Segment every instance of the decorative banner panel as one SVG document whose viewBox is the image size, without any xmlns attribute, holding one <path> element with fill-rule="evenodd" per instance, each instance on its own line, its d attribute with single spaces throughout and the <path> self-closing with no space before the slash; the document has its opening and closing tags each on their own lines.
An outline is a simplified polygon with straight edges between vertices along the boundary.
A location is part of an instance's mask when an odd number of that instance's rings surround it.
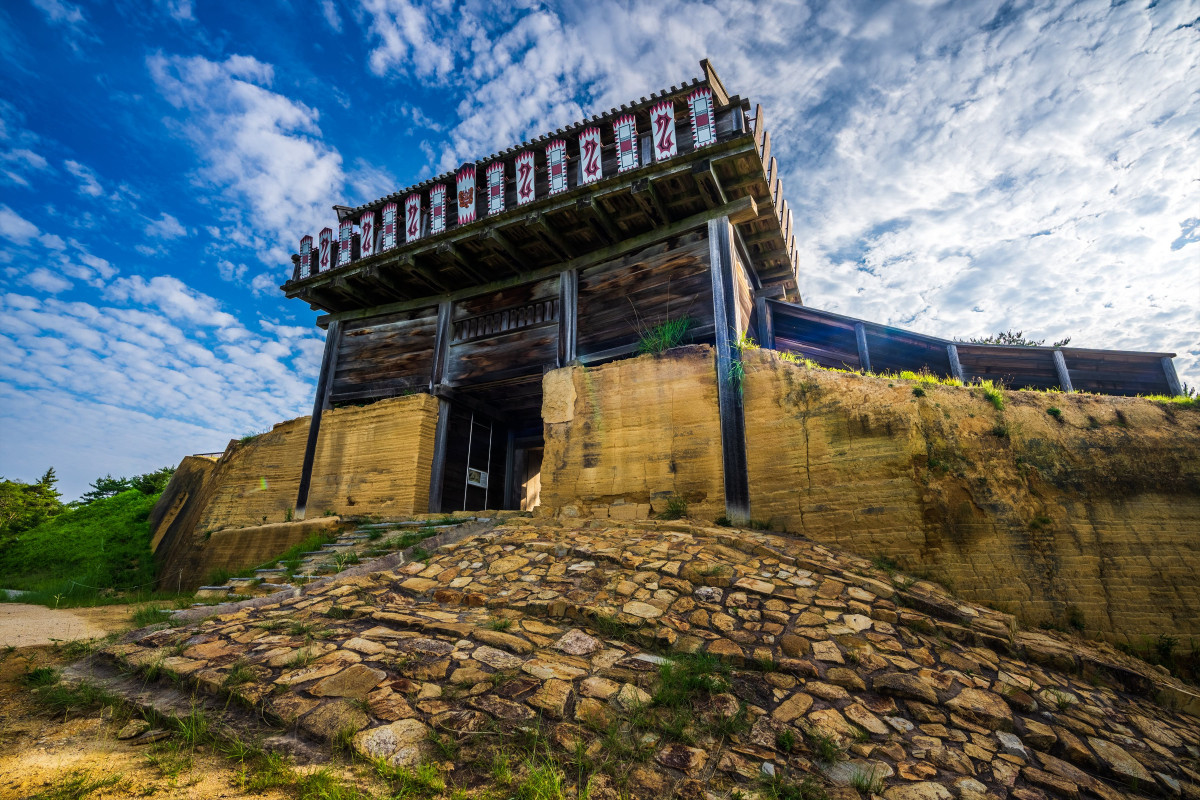
<svg viewBox="0 0 1200 800">
<path fill-rule="evenodd" d="M 486 172 L 487 188 L 488 192 L 487 201 L 489 215 L 495 215 L 501 213 L 504 209 L 504 161 L 496 161 L 488 166 Z"/>
<path fill-rule="evenodd" d="M 655 162 L 659 162 L 677 155 L 677 147 L 675 135 L 674 103 L 668 100 L 654 105 L 651 109 L 652 139 L 652 148 Z"/>
<path fill-rule="evenodd" d="M 389 202 L 382 208 L 382 219 L 381 228 L 382 232 L 379 250 L 384 251 L 394 249 L 397 245 L 397 219 L 398 205 L 394 202 Z"/>
<path fill-rule="evenodd" d="M 523 205 L 536 200 L 534 165 L 534 151 L 524 151 L 517 156 L 515 162 L 517 189 L 517 205 Z"/>
<path fill-rule="evenodd" d="M 458 213 L 457 220 L 459 225 L 475 222 L 476 217 L 476 199 L 475 195 L 476 183 L 476 169 L 474 165 L 466 165 L 457 173 L 457 205 Z"/>
<path fill-rule="evenodd" d="M 312 251 L 313 239 L 310 235 L 306 235 L 301 239 L 300 246 L 300 258 L 299 279 L 303 279 L 312 275 Z"/>
<path fill-rule="evenodd" d="M 430 234 L 433 235 L 444 232 L 446 228 L 446 186 L 442 184 L 435 184 L 430 191 L 430 204 L 431 208 L 430 227 Z"/>
<path fill-rule="evenodd" d="M 618 172 L 624 172 L 635 168 L 639 165 L 637 134 L 635 117 L 631 115 L 622 115 L 614 121 L 613 126 L 618 162 Z"/>
<path fill-rule="evenodd" d="M 693 139 L 696 149 L 716 143 L 716 133 L 715 116 L 711 89 L 701 87 L 688 96 L 688 103 Z"/>
<path fill-rule="evenodd" d="M 351 261 L 352 252 L 353 220 L 349 218 L 341 221 L 339 225 L 339 244 L 337 256 L 337 266 L 341 266 L 348 265 Z"/>
<path fill-rule="evenodd" d="M 553 195 L 565 191 L 568 187 L 566 157 L 566 142 L 562 140 L 554 140 L 546 147 L 547 167 L 549 187 L 549 194 Z"/>
<path fill-rule="evenodd" d="M 366 258 L 372 255 L 376 252 L 376 239 L 378 232 L 376 222 L 376 212 L 370 210 L 363 213 L 360 218 L 360 258 Z"/>
<path fill-rule="evenodd" d="M 580 185 L 598 181 L 602 176 L 600 129 L 593 127 L 583 129 L 579 136 L 580 157 L 579 170 L 579 181 Z"/>
<path fill-rule="evenodd" d="M 330 264 L 332 240 L 332 228 L 326 227 L 319 232 L 319 249 L 317 271 L 324 272 L 330 268 Z"/>
<path fill-rule="evenodd" d="M 419 193 L 412 193 L 405 198 L 405 242 L 412 242 L 420 238 L 422 221 L 421 216 L 421 197 Z"/>
</svg>

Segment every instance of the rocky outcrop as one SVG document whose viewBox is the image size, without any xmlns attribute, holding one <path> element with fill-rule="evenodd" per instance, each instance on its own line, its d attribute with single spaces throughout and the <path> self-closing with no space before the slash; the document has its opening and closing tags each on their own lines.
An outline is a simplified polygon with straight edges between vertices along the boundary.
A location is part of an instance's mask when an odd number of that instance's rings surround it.
<svg viewBox="0 0 1200 800">
<path fill-rule="evenodd" d="M 141 631 L 104 652 L 131 667 L 171 672 L 209 691 L 226 693 L 318 739 L 348 741 L 365 756 L 401 765 L 451 760 L 454 787 L 508 791 L 524 770 L 554 769 L 567 789 L 578 780 L 599 796 L 717 798 L 736 791 L 802 789 L 806 778 L 847 799 L 855 789 L 893 800 L 1043 800 L 1048 796 L 1113 800 L 1144 795 L 1200 797 L 1200 728 L 1197 718 L 1159 705 L 1154 698 L 1170 695 L 1177 706 L 1197 699 L 1190 690 L 1143 663 L 1070 637 L 1022 631 L 1010 615 L 960 601 L 934 584 L 880 572 L 862 559 L 798 537 L 708 527 L 690 522 L 632 524 L 543 518 L 510 520 L 490 533 L 444 547 L 423 561 L 323 582 L 281 602 L 260 604 L 183 627 Z"/>
</svg>

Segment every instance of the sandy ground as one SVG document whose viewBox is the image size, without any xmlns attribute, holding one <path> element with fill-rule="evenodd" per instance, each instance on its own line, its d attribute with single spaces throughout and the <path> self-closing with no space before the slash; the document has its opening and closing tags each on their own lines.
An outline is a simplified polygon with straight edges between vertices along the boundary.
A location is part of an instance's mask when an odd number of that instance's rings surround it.
<svg viewBox="0 0 1200 800">
<path fill-rule="evenodd" d="M 119 630 L 127 626 L 132 607 L 119 605 L 80 609 L 54 610 L 42 606 L 10 603 L 0 603 L 0 647 L 27 647 L 52 644 L 57 641 L 61 642 L 102 637 L 113 630 Z"/>
<path fill-rule="evenodd" d="M 67 660 L 57 643 L 75 638 L 89 638 L 128 629 L 131 606 L 109 606 L 89 609 L 51 610 L 40 606 L 0 604 L 0 669 L 0 799 L 85 797 L 95 800 L 142 797 L 247 800 L 281 800 L 286 796 L 276 791 L 250 795 L 237 786 L 237 765 L 203 748 L 171 755 L 163 767 L 155 764 L 165 751 L 153 745 L 134 746 L 115 737 L 125 719 L 106 712 L 50 716 L 36 702 L 35 692 L 22 681 L 25 674 L 38 666 L 61 668 Z M 67 790 L 73 781 L 115 778 L 116 783 L 85 795 Z"/>
</svg>

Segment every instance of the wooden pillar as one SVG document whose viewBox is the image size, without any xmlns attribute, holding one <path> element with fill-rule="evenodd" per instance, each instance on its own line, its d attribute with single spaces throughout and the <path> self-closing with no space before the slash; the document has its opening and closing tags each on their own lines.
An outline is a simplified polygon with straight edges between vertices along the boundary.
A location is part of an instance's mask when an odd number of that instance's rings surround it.
<svg viewBox="0 0 1200 800">
<path fill-rule="evenodd" d="M 1160 361 L 1169 389 L 1171 396 L 1181 396 L 1183 392 L 1182 386 L 1173 363 L 1173 359 L 1169 357 L 1162 357 Z"/>
<path fill-rule="evenodd" d="M 451 402 L 444 398 L 439 398 L 438 416 L 435 431 L 434 453 L 431 468 L 430 486 L 428 507 L 430 513 L 439 513 L 442 509 L 442 490 L 446 461 L 446 451 L 448 439 L 451 408 Z"/>
<path fill-rule="evenodd" d="M 1074 392 L 1064 355 L 1060 349 L 1053 350 L 1053 357 L 1060 387 L 1064 392 L 1070 393 Z"/>
<path fill-rule="evenodd" d="M 315 395 L 314 406 L 303 461 L 294 515 L 294 520 L 304 520 L 305 516 L 322 415 L 329 405 L 341 336 L 341 326 L 339 320 L 332 320 L 328 327 L 325 346 Z"/>
<path fill-rule="evenodd" d="M 565 270 L 560 275 L 558 349 L 557 367 L 563 367 L 577 359 L 577 328 L 578 272 L 574 270 Z"/>
<path fill-rule="evenodd" d="M 768 349 L 774 349 L 773 322 L 769 305 L 765 296 L 755 297 L 755 303 L 757 315 L 757 330 L 758 342 L 761 347 Z"/>
<path fill-rule="evenodd" d="M 870 359 L 865 332 L 865 325 L 861 322 L 856 322 L 854 327 L 858 353 L 860 364 L 860 370 L 868 373 L 872 371 Z"/>
<path fill-rule="evenodd" d="M 429 386 L 430 394 L 436 394 L 436 389 L 441 383 L 444 375 L 446 358 L 449 345 L 451 325 L 451 301 L 442 301 L 439 305 Z"/>
<path fill-rule="evenodd" d="M 951 377 L 955 378 L 965 383 L 965 380 L 956 345 L 954 344 L 948 344 L 946 347 L 949 361 Z"/>
<path fill-rule="evenodd" d="M 734 524 L 746 524 L 750 518 L 750 508 L 740 356 L 732 342 L 734 289 L 733 276 L 733 253 L 730 222 L 727 216 L 709 220 L 710 268 L 714 308 L 714 322 L 716 346 L 716 364 L 726 515 Z"/>
</svg>

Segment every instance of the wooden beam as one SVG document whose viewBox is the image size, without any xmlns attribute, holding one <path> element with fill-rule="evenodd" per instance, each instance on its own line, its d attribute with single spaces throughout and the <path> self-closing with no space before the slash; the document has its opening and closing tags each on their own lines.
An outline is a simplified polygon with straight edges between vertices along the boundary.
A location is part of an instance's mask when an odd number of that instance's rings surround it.
<svg viewBox="0 0 1200 800">
<path fill-rule="evenodd" d="M 463 407 L 508 425 L 512 422 L 509 414 L 459 390 L 453 387 L 442 384 L 436 388 L 434 393 L 437 397 L 451 401 L 454 405 Z"/>
<path fill-rule="evenodd" d="M 954 343 L 946 344 L 946 349 L 950 366 L 950 373 L 952 377 L 965 382 L 964 374 L 959 357 L 957 347 Z"/>
<path fill-rule="evenodd" d="M 429 512 L 438 513 L 442 511 L 442 489 L 444 480 L 449 430 L 449 424 L 452 407 L 448 399 L 439 397 L 438 416 L 435 431 L 435 441 L 431 472 L 429 496 Z"/>
<path fill-rule="evenodd" d="M 531 218 L 530 224 L 534 231 L 539 235 L 564 259 L 570 259 L 577 255 L 575 251 L 549 223 L 544 214 L 539 214 Z"/>
<path fill-rule="evenodd" d="M 515 248 L 505 235 L 498 228 L 493 228 L 486 233 L 482 238 L 498 247 L 500 251 L 507 259 L 511 264 L 515 271 L 519 272 L 525 267 L 526 259 L 522 258 Z"/>
<path fill-rule="evenodd" d="M 859 322 L 854 327 L 858 354 L 860 365 L 860 369 L 864 372 L 872 372 L 871 365 L 865 332 L 865 327 L 863 323 Z"/>
<path fill-rule="evenodd" d="M 1055 349 L 1053 353 L 1054 364 L 1061 389 L 1065 392 L 1070 393 L 1074 391 L 1068 368 L 1067 367 L 1064 356 L 1061 350 Z"/>
<path fill-rule="evenodd" d="M 329 400 L 333 385 L 341 336 L 341 326 L 337 320 L 331 322 L 327 333 L 324 351 L 315 394 L 314 406 L 305 448 L 294 516 L 295 520 L 303 520 L 305 515 L 320 428 L 322 413 L 329 405 Z"/>
<path fill-rule="evenodd" d="M 559 315 L 557 367 L 563 367 L 574 361 L 577 355 L 578 272 L 573 269 L 560 273 Z"/>
<path fill-rule="evenodd" d="M 363 319 L 431 305 L 441 299 L 458 300 L 492 293 L 498 290 L 551 277 L 563 271 L 580 269 L 617 258 L 706 225 L 712 219 L 723 217 L 743 217 L 755 208 L 755 201 L 749 197 L 742 197 L 719 208 L 694 215 L 665 226 L 577 257 L 561 264 L 543 268 L 478 286 L 470 286 L 435 297 L 430 297 L 367 308 L 344 311 L 318 318 L 317 323 L 321 327 L 335 319 L 345 321 Z M 763 213 L 760 205 L 758 213 Z"/>
<path fill-rule="evenodd" d="M 774 343 L 771 313 L 766 297 L 761 295 L 755 297 L 755 306 L 757 314 L 757 328 L 758 342 L 761 348 L 774 349 Z"/>
<path fill-rule="evenodd" d="M 481 281 L 485 279 L 484 274 L 471 265 L 458 249 L 454 243 L 450 242 L 444 242 L 439 244 L 436 250 L 437 254 L 449 257 L 454 263 L 459 268 L 473 280 Z"/>
<path fill-rule="evenodd" d="M 1160 362 L 1171 396 L 1183 396 L 1183 391 L 1182 386 L 1178 376 L 1171 357 L 1164 356 L 1160 358 Z"/>
<path fill-rule="evenodd" d="M 603 209 L 594 197 L 585 197 L 576 202 L 576 208 L 581 211 L 592 211 L 591 219 L 599 223 L 601 237 L 611 245 L 619 241 L 622 237 L 609 216 Z"/>
<path fill-rule="evenodd" d="M 734 524 L 747 524 L 750 519 L 750 500 L 746 451 L 744 410 L 742 400 L 743 382 L 739 351 L 733 345 L 731 338 L 734 295 L 733 272 L 733 247 L 730 221 L 726 216 L 709 220 L 710 272 L 713 293 L 716 354 L 716 371 L 722 451 L 726 515 Z"/>
</svg>

